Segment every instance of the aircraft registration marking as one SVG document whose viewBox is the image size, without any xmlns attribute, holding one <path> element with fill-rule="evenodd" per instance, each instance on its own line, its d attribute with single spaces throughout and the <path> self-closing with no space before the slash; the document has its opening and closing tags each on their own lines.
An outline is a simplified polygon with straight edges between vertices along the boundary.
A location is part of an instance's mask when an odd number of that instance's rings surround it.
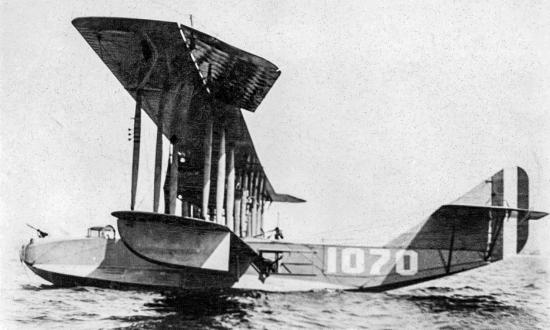
<svg viewBox="0 0 550 330">
<path fill-rule="evenodd" d="M 373 248 L 346 247 L 327 247 L 326 252 L 325 273 L 331 274 L 370 275 L 382 275 L 387 274 L 393 270 L 397 273 L 404 276 L 414 276 L 418 271 L 418 255 L 416 251 L 411 250 Z"/>
</svg>

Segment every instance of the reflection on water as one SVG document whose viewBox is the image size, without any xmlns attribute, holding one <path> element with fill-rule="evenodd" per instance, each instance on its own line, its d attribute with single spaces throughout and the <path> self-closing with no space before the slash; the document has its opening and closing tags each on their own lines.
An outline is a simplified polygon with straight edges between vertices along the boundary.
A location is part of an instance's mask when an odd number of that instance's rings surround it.
<svg viewBox="0 0 550 330">
<path fill-rule="evenodd" d="M 550 328 L 550 306 L 548 292 L 550 282 L 548 267 L 542 258 L 522 257 L 456 276 L 384 293 L 373 293 L 326 291 L 298 293 L 274 293 L 235 291 L 196 295 L 176 295 L 137 291 L 121 291 L 88 287 L 66 288 L 57 288 L 39 283 L 34 275 L 29 276 L 19 267 L 15 268 L 19 271 L 9 284 L 2 287 L 3 299 L 9 299 L 3 321 L 8 328 L 101 328 L 154 329 L 177 328 L 251 328 L 363 328 L 367 329 L 394 328 L 502 328 L 543 329 Z"/>
<path fill-rule="evenodd" d="M 450 314 L 467 316 L 472 313 L 484 314 L 485 313 L 490 314 L 503 313 L 503 312 L 515 314 L 519 313 L 522 309 L 508 305 L 500 299 L 499 294 L 488 295 L 483 293 L 481 289 L 473 287 L 468 286 L 460 288 L 440 287 L 430 287 L 423 289 L 415 290 L 413 294 L 405 294 L 398 296 L 415 303 L 422 311 L 432 313 L 450 313 Z M 460 291 L 460 294 L 455 293 Z"/>
<path fill-rule="evenodd" d="M 145 308 L 152 310 L 163 316 L 161 318 L 155 317 L 148 320 L 123 319 L 121 321 L 134 322 L 127 327 L 132 328 L 166 328 L 173 327 L 178 328 L 182 327 L 199 328 L 229 328 L 240 325 L 246 324 L 249 311 L 254 309 L 254 299 L 259 298 L 262 294 L 253 292 L 239 294 L 235 293 L 229 294 L 221 294 L 212 293 L 208 295 L 203 294 L 197 295 L 166 295 L 159 298 L 155 298 L 151 301 L 144 304 Z"/>
</svg>

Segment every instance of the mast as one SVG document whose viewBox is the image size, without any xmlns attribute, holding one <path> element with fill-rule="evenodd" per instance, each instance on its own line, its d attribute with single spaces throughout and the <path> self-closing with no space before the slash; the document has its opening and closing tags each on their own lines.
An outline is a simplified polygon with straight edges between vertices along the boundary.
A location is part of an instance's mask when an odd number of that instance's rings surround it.
<svg viewBox="0 0 550 330">
<path fill-rule="evenodd" d="M 134 211 L 136 197 L 138 176 L 139 168 L 140 144 L 141 132 L 141 104 L 142 100 L 141 95 L 141 91 L 137 89 L 136 94 L 136 102 L 134 118 L 133 150 L 132 169 L 131 194 L 131 202 L 130 209 Z"/>
<path fill-rule="evenodd" d="M 202 207 L 202 218 L 206 220 L 208 219 L 208 212 L 210 189 L 210 179 L 212 151 L 212 143 L 213 125 L 213 121 L 211 117 L 207 120 L 206 127 L 206 131 L 204 143 L 204 148 L 205 156 L 204 160 L 203 179 L 203 184 Z"/>
<path fill-rule="evenodd" d="M 219 150 L 218 154 L 217 175 L 216 200 L 216 221 L 219 225 L 223 223 L 223 211 L 225 183 L 226 168 L 225 133 L 225 129 L 222 121 L 221 128 Z"/>
</svg>

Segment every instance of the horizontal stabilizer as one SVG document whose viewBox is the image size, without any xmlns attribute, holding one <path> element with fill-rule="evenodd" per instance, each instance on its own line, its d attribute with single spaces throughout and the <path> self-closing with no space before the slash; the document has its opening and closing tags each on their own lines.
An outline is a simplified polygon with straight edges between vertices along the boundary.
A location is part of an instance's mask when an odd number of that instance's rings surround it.
<svg viewBox="0 0 550 330">
<path fill-rule="evenodd" d="M 479 214 L 481 212 L 488 212 L 492 211 L 499 212 L 517 212 L 520 219 L 525 220 L 537 220 L 545 217 L 549 213 L 544 212 L 525 209 L 496 206 L 463 205 L 457 204 L 448 204 L 440 207 L 436 213 L 443 218 L 448 217 L 448 218 L 453 217 L 452 218 L 468 216 Z"/>
</svg>

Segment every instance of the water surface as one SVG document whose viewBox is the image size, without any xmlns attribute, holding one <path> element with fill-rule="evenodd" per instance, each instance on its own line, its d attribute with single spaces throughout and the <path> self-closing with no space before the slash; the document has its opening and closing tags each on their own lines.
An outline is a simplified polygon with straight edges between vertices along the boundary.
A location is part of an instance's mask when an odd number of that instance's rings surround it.
<svg viewBox="0 0 550 330">
<path fill-rule="evenodd" d="M 381 293 L 370 293 L 331 291 L 295 293 L 237 292 L 215 296 L 173 296 L 141 291 L 122 291 L 89 287 L 65 288 L 56 288 L 44 283 L 15 259 L 9 261 L 10 274 L 4 277 L 1 290 L 3 302 L 2 324 L 7 328 L 128 329 L 201 328 L 214 329 L 237 328 L 259 329 L 318 328 L 391 329 L 399 328 L 416 329 L 550 329 L 550 276 L 548 259 L 538 256 L 521 256 L 483 268 L 410 287 Z"/>
</svg>

